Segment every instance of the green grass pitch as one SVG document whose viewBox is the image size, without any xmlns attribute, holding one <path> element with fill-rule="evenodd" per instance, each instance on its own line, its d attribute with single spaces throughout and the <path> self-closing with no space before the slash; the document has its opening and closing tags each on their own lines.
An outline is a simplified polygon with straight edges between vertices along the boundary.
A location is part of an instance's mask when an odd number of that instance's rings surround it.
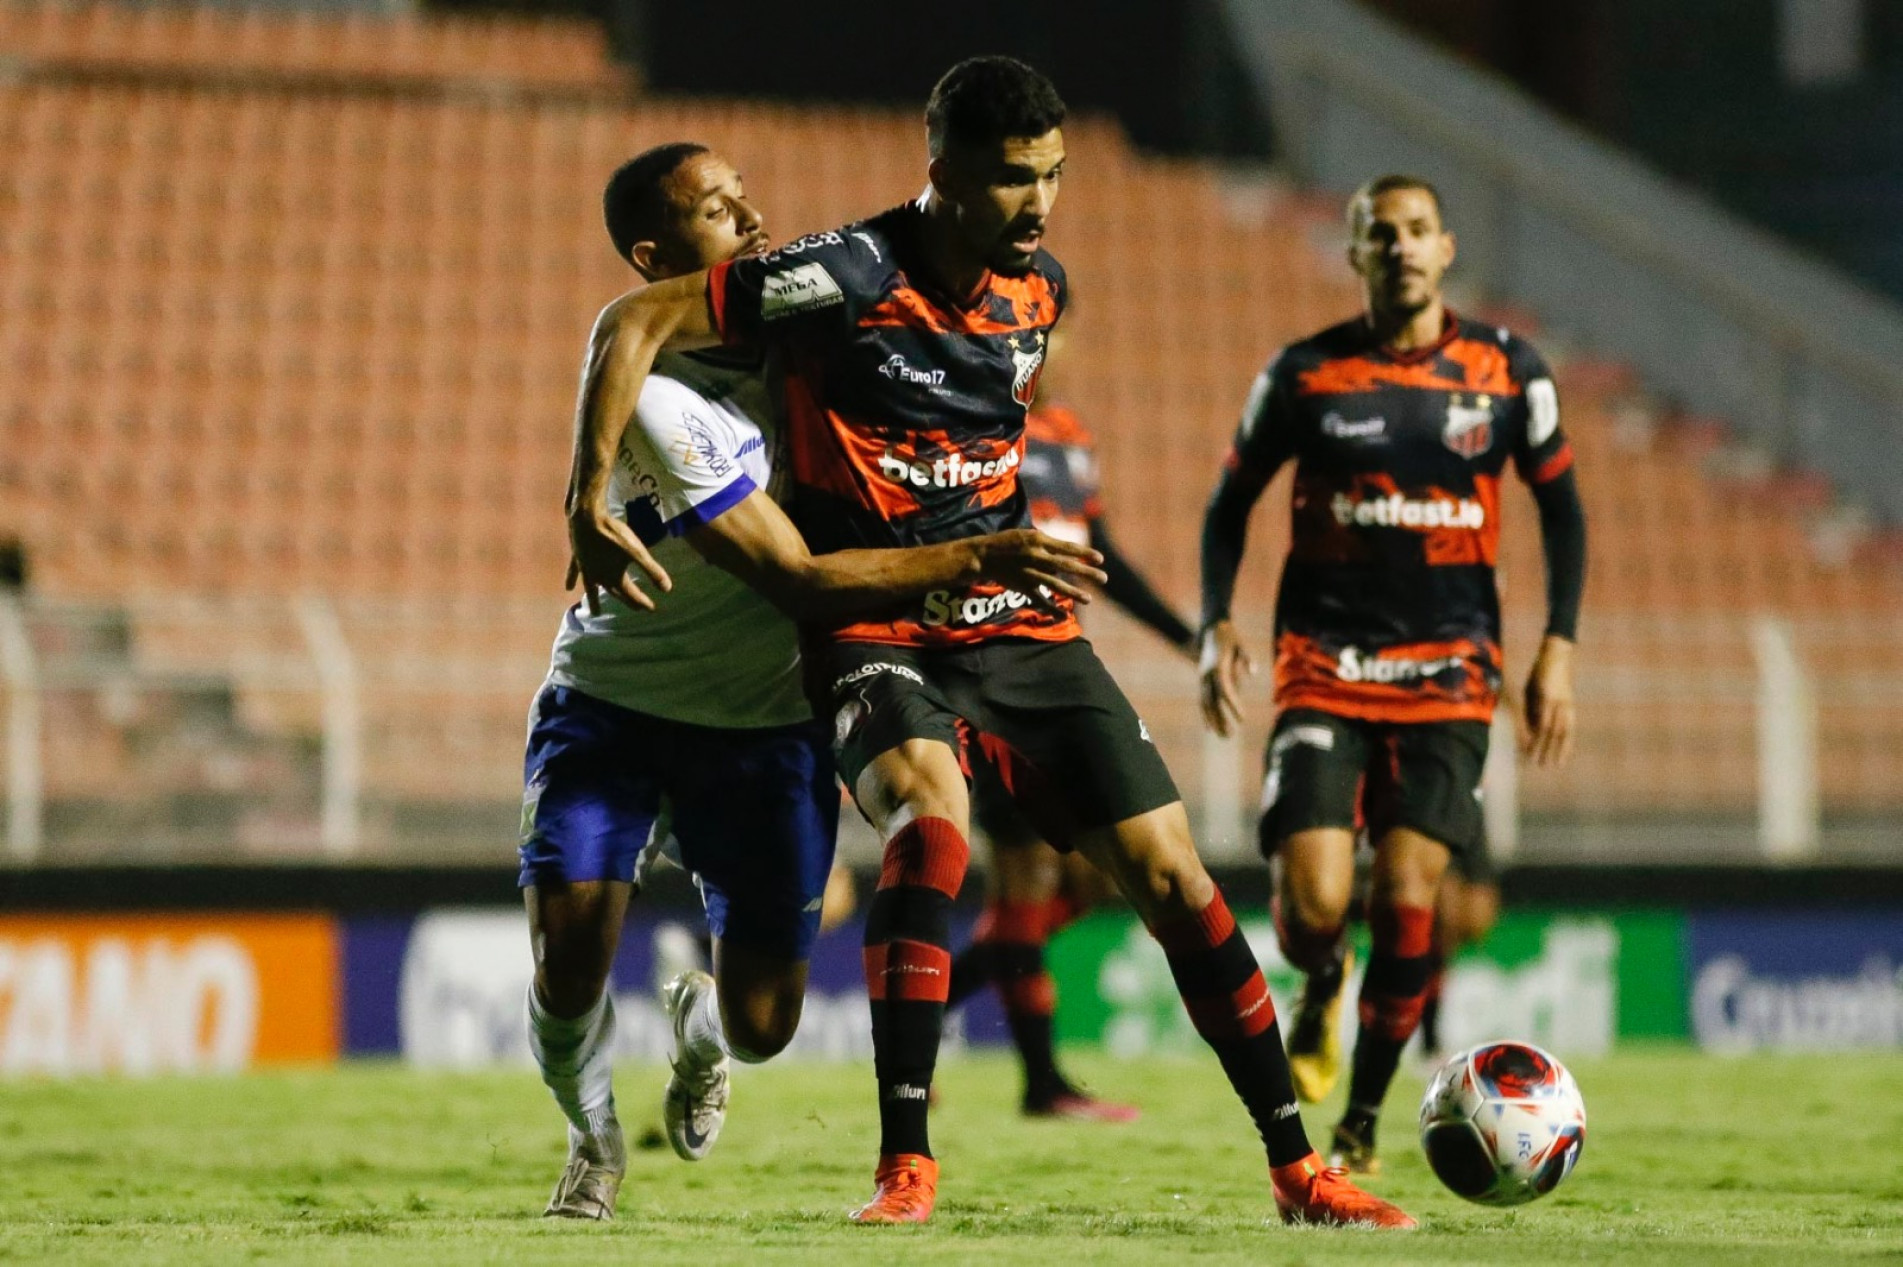
<svg viewBox="0 0 1903 1267">
<path fill-rule="evenodd" d="M 428 1076 L 385 1064 L 241 1078 L 0 1084 L 0 1260 L 114 1263 L 269 1261 L 380 1263 L 556 1261 L 914 1263 L 1640 1263 L 1823 1263 L 1903 1259 L 1903 1063 L 1893 1056 L 1718 1059 L 1659 1049 L 1577 1064 L 1591 1123 L 1582 1165 L 1552 1198 L 1508 1212 L 1469 1206 L 1440 1189 L 1420 1157 L 1412 1125 L 1419 1082 L 1403 1074 L 1383 1125 L 1389 1172 L 1373 1185 L 1423 1219 L 1414 1235 L 1284 1228 L 1274 1222 L 1261 1152 L 1212 1060 L 1121 1062 L 1079 1055 L 1073 1063 L 1098 1089 L 1143 1104 L 1145 1119 L 1134 1126 L 1025 1122 L 1015 1115 L 1016 1072 L 994 1055 L 947 1061 L 933 1130 L 945 1177 L 935 1222 L 926 1228 L 854 1228 L 843 1211 L 867 1196 L 876 1135 L 868 1069 L 787 1064 L 740 1071 L 726 1135 L 708 1162 L 683 1164 L 665 1149 L 634 1152 L 616 1224 L 582 1225 L 537 1217 L 563 1157 L 558 1116 L 532 1072 Z M 618 1095 L 631 1138 L 658 1120 L 659 1070 L 628 1066 L 618 1073 Z M 1317 1138 L 1330 1118 L 1319 1111 L 1308 1119 Z"/>
</svg>

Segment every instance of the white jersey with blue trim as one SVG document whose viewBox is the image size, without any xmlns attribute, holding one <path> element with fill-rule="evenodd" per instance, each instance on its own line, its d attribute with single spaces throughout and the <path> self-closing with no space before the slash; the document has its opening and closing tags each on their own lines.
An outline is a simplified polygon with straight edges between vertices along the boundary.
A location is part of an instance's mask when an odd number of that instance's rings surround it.
<svg viewBox="0 0 1903 1267">
<path fill-rule="evenodd" d="M 631 573 L 656 602 L 656 611 L 644 613 L 607 594 L 596 617 L 582 603 L 568 609 L 554 645 L 549 682 L 643 713 L 685 723 L 724 728 L 753 728 L 794 724 L 812 716 L 801 686 L 797 635 L 793 623 L 740 580 L 704 560 L 681 535 L 710 522 L 759 488 L 778 499 L 783 481 L 777 476 L 779 431 L 758 364 L 736 362 L 730 353 L 661 353 L 646 381 L 611 474 L 608 493 L 610 512 L 630 524 L 672 579 L 673 589 L 659 593 L 636 568 Z"/>
</svg>

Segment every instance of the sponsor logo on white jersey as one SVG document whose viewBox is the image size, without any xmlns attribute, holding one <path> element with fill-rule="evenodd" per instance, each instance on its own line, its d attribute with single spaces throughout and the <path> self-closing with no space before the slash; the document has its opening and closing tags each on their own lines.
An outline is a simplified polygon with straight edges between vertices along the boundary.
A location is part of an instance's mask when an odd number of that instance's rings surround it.
<svg viewBox="0 0 1903 1267">
<path fill-rule="evenodd" d="M 879 367 L 878 372 L 889 379 L 921 386 L 935 387 L 944 384 L 946 375 L 943 369 L 920 370 L 910 366 L 902 355 L 894 353 Z"/>
<path fill-rule="evenodd" d="M 763 283 L 760 312 L 762 320 L 772 321 L 798 313 L 843 303 L 844 297 L 840 287 L 822 265 L 815 261 L 801 264 L 786 271 L 769 275 Z M 795 249 L 790 247 L 785 249 L 790 254 Z"/>
<path fill-rule="evenodd" d="M 950 488 L 963 487 L 1012 472 L 1021 462 L 1019 451 L 1014 447 L 996 459 L 972 461 L 955 452 L 929 462 L 907 459 L 888 447 L 879 460 L 880 472 L 893 482 L 921 488 Z"/>
<path fill-rule="evenodd" d="M 1461 663 L 1461 657 L 1455 656 L 1421 659 L 1368 655 L 1351 646 L 1342 650 L 1337 660 L 1336 675 L 1342 682 L 1385 684 L 1412 682 L 1432 678 Z"/>
<path fill-rule="evenodd" d="M 1015 590 L 1006 590 L 990 595 L 961 595 L 952 591 L 940 590 L 928 593 L 923 600 L 921 624 L 930 628 L 947 626 L 976 626 L 984 624 L 1003 614 L 1032 606 L 1034 601 L 1030 596 Z"/>
<path fill-rule="evenodd" d="M 691 412 L 684 412 L 680 415 L 681 433 L 669 446 L 685 466 L 703 468 L 716 477 L 724 477 L 732 471 L 732 461 L 726 452 L 723 439 L 716 430 L 714 423 Z"/>
<path fill-rule="evenodd" d="M 1397 494 L 1358 499 L 1345 493 L 1335 493 L 1329 507 L 1337 522 L 1344 527 L 1394 527 L 1423 530 L 1444 528 L 1478 530 L 1486 524 L 1486 511 L 1483 504 L 1472 498 L 1411 499 Z"/>
</svg>

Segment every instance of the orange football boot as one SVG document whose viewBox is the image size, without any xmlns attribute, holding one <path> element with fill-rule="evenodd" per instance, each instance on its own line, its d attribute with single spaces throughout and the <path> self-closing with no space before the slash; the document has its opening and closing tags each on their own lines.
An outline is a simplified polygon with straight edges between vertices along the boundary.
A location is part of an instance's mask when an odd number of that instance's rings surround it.
<svg viewBox="0 0 1903 1267">
<path fill-rule="evenodd" d="M 1323 1166 L 1318 1155 L 1313 1153 L 1301 1161 L 1270 1170 L 1277 1207 L 1285 1223 L 1333 1226 L 1353 1225 L 1397 1229 L 1414 1229 L 1419 1224 L 1398 1207 L 1355 1186 L 1344 1168 Z"/>
<path fill-rule="evenodd" d="M 881 1156 L 875 1175 L 876 1191 L 873 1199 L 850 1215 L 852 1221 L 865 1224 L 926 1223 L 934 1208 L 939 1166 L 934 1159 L 914 1154 Z"/>
</svg>

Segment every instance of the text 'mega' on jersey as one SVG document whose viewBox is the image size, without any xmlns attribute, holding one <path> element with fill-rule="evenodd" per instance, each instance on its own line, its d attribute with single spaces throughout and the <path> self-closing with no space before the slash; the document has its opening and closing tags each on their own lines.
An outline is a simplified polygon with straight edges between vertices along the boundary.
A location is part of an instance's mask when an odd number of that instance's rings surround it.
<svg viewBox="0 0 1903 1267">
<path fill-rule="evenodd" d="M 1048 336 L 1064 305 L 1065 277 L 1054 259 L 1040 249 L 1030 272 L 1014 278 L 991 273 L 971 300 L 959 302 L 916 281 L 922 208 L 908 204 L 835 231 L 810 235 L 767 255 L 718 265 L 710 273 L 709 298 L 716 326 L 727 343 L 766 343 L 785 403 L 792 476 L 799 487 L 792 514 L 815 553 L 858 547 L 897 547 L 942 542 L 1031 524 L 1018 474 L 1024 455 L 1025 413 L 1035 393 Z M 1025 595 L 987 582 L 958 591 L 939 591 L 878 619 L 858 621 L 833 631 L 841 639 L 923 646 L 960 645 L 1002 635 L 1058 641 L 1079 633 L 1068 599 L 1038 607 Z"/>
<path fill-rule="evenodd" d="M 1377 345 L 1364 318 L 1353 319 L 1287 348 L 1256 381 L 1230 459 L 1239 474 L 1267 481 L 1286 460 L 1296 461 L 1290 549 L 1277 603 L 1276 698 L 1282 708 L 1311 708 L 1378 721 L 1488 720 L 1500 686 L 1499 613 L 1494 571 L 1499 538 L 1500 480 L 1509 457 L 1529 484 L 1555 479 L 1571 467 L 1572 451 L 1559 427 L 1557 395 L 1549 371 L 1533 348 L 1507 331 L 1450 314 L 1439 342 L 1407 354 Z"/>
</svg>

